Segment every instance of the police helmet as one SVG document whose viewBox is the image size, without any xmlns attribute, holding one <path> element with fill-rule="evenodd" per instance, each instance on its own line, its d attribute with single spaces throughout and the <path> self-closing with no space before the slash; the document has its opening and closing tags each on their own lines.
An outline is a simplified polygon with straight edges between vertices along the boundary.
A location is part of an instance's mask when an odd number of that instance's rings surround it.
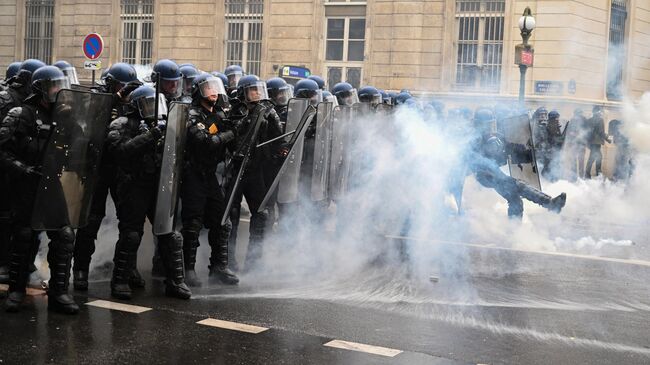
<svg viewBox="0 0 650 365">
<path fill-rule="evenodd" d="M 325 82 L 323 78 L 317 75 L 312 75 L 307 78 L 314 81 L 317 83 L 319 89 L 325 90 Z"/>
<path fill-rule="evenodd" d="M 254 75 L 247 75 L 240 78 L 237 85 L 237 94 L 239 99 L 246 102 L 257 102 L 268 98 L 268 93 L 265 81 L 260 80 L 258 76 Z"/>
<path fill-rule="evenodd" d="M 32 73 L 31 84 L 33 94 L 40 95 L 46 102 L 53 103 L 55 102 L 57 93 L 62 89 L 70 89 L 70 84 L 69 80 L 60 69 L 54 66 L 43 66 Z"/>
<path fill-rule="evenodd" d="M 142 119 L 154 119 L 155 111 L 155 103 L 156 93 L 155 89 L 148 85 L 144 85 L 139 87 L 129 94 L 129 102 L 132 108 L 138 111 Z M 164 95 L 160 94 L 158 101 L 158 115 L 161 117 L 167 115 L 167 107 Z"/>
</svg>

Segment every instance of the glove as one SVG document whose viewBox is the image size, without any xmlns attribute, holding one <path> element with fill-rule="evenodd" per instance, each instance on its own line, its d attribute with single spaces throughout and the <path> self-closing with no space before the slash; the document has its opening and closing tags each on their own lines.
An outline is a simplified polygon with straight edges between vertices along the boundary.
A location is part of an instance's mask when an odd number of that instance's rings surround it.
<svg viewBox="0 0 650 365">
<path fill-rule="evenodd" d="M 286 158 L 288 155 L 290 151 L 290 147 L 289 144 L 285 143 L 281 145 L 278 151 L 279 158 L 280 157 Z"/>
<path fill-rule="evenodd" d="M 156 126 L 154 127 L 158 129 L 162 132 L 164 132 L 166 129 L 166 125 L 167 121 L 164 119 L 160 119 L 162 120 L 158 120 Z"/>
<path fill-rule="evenodd" d="M 145 133 L 149 131 L 149 126 L 143 121 L 141 121 L 141 122 L 138 129 L 140 134 L 141 134 Z"/>
<path fill-rule="evenodd" d="M 31 178 L 38 178 L 42 177 L 42 174 L 39 167 L 31 166 L 27 166 L 23 171 L 24 175 Z"/>
<path fill-rule="evenodd" d="M 69 117 L 72 112 L 72 110 L 71 106 L 64 104 L 59 104 L 55 109 L 53 113 L 56 116 L 65 118 Z"/>
<path fill-rule="evenodd" d="M 133 81 L 128 83 L 116 94 L 123 100 L 128 97 L 130 93 L 139 87 L 142 86 L 142 83 L 138 81 Z"/>
</svg>

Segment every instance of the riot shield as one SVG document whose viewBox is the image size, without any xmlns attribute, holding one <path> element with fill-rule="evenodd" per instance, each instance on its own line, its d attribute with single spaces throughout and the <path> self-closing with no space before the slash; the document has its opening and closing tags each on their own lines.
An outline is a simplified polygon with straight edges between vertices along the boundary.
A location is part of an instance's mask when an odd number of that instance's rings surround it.
<svg viewBox="0 0 650 365">
<path fill-rule="evenodd" d="M 297 201 L 298 197 L 299 187 L 300 169 L 303 155 L 304 133 L 301 135 L 295 134 L 290 138 L 296 141 L 287 159 L 288 163 L 282 171 L 282 174 L 278 173 L 280 177 L 278 185 L 278 190 L 277 203 L 291 203 Z M 291 131 L 297 129 L 310 103 L 309 99 L 296 99 L 289 100 L 286 126 L 286 130 Z"/>
<path fill-rule="evenodd" d="M 174 228 L 174 219 L 182 170 L 183 156 L 186 137 L 186 131 L 189 114 L 189 104 L 180 102 L 171 102 L 164 139 L 164 143 L 160 175 L 159 179 L 154 220 L 153 225 L 153 233 L 157 235 L 167 234 L 173 232 Z"/>
<path fill-rule="evenodd" d="M 385 104 L 381 103 L 383 104 L 379 104 L 375 107 L 375 111 L 382 114 L 387 115 L 393 112 L 395 110 L 394 109 L 393 105 Z"/>
<path fill-rule="evenodd" d="M 520 180 L 541 191 L 541 184 L 535 156 L 535 146 L 532 134 L 531 122 L 528 115 L 520 115 L 501 120 L 502 126 L 499 128 L 503 130 L 504 136 L 507 142 L 522 145 L 531 154 L 524 157 L 508 155 L 508 164 L 511 177 Z"/>
<path fill-rule="evenodd" d="M 311 197 L 312 201 L 321 201 L 328 198 L 328 184 L 332 136 L 332 130 L 331 128 L 333 104 L 328 102 L 318 104 L 317 111 L 316 130 L 314 152 L 313 167 L 311 183 Z"/>
<path fill-rule="evenodd" d="M 303 140 L 308 127 L 312 121 L 317 110 L 312 106 L 308 105 L 295 128 L 290 141 L 288 141 L 289 151 L 273 182 L 267 191 L 265 196 L 258 210 L 259 213 L 264 210 L 269 200 L 277 188 L 278 190 L 278 196 L 277 201 L 280 203 L 288 203 L 297 201 L 300 166 L 295 166 L 296 159 L 288 158 L 293 155 L 302 157 L 302 150 L 299 155 L 296 151 L 300 144 L 298 142 Z M 284 198 L 288 200 L 280 201 L 280 187 L 283 182 L 287 181 L 285 175 L 288 168 L 295 170 L 295 176 L 292 176 L 290 182 L 294 184 L 295 193 L 289 190 L 289 187 L 285 187 L 285 193 Z M 287 130 L 290 130 L 289 123 L 287 121 Z M 296 101 L 301 99 L 292 99 Z"/>
<path fill-rule="evenodd" d="M 328 193 L 330 198 L 335 201 L 341 198 L 347 190 L 349 174 L 349 156 L 350 148 L 349 144 L 351 138 L 350 133 L 351 129 L 350 126 L 352 115 L 352 108 L 345 106 L 338 106 L 333 109 L 332 116 L 332 142 L 330 160 L 330 165 Z"/>
<path fill-rule="evenodd" d="M 87 222 L 92 197 L 97 180 L 100 160 L 107 128 L 111 120 L 112 95 L 64 89 L 58 92 L 52 115 L 53 128 L 43 155 L 42 176 L 36 196 L 31 225 L 36 230 L 57 230 L 64 226 L 75 228 L 83 227 Z"/>
</svg>

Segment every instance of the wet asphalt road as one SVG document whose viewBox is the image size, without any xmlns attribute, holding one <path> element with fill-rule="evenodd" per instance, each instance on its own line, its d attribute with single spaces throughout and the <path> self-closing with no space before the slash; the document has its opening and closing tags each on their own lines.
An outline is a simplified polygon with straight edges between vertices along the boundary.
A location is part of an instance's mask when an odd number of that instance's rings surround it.
<svg viewBox="0 0 650 365">
<path fill-rule="evenodd" d="M 243 276 L 241 286 L 234 288 L 216 286 L 197 289 L 189 302 L 164 297 L 161 282 L 147 278 L 147 288 L 125 303 L 151 308 L 139 314 L 84 305 L 79 316 L 66 316 L 47 312 L 45 295 L 32 296 L 22 313 L 12 315 L 0 312 L 0 364 L 131 363 L 298 364 L 649 364 L 650 357 L 650 263 L 573 255 L 557 255 L 461 245 L 451 246 L 467 255 L 467 274 L 460 276 L 441 273 L 437 283 L 415 279 L 387 263 L 371 265 L 346 278 L 279 286 L 253 275 Z M 334 339 L 402 351 L 393 357 L 323 346 Z M 117 302 L 110 298 L 107 280 L 92 281 L 90 292 L 75 292 L 78 303 L 86 303 L 100 299 Z M 269 328 L 258 334 L 196 324 L 208 318 Z M 241 239 L 246 240 L 244 223 Z"/>
</svg>

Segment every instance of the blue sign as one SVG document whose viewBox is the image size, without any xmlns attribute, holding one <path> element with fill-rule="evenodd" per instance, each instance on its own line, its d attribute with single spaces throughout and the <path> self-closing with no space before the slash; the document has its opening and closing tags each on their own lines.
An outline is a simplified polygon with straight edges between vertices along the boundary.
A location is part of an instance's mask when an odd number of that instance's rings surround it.
<svg viewBox="0 0 650 365">
<path fill-rule="evenodd" d="M 280 76 L 283 77 L 302 78 L 306 78 L 310 76 L 311 76 L 311 71 L 308 69 L 303 67 L 293 66 L 283 66 L 280 72 Z"/>
<path fill-rule="evenodd" d="M 559 81 L 535 81 L 535 94 L 548 95 L 562 95 L 564 86 L 563 82 Z"/>
<path fill-rule="evenodd" d="M 103 51 L 104 45 L 102 37 L 96 33 L 91 33 L 86 36 L 83 41 L 83 45 L 82 46 L 84 54 L 88 59 L 93 60 L 98 59 Z"/>
</svg>

